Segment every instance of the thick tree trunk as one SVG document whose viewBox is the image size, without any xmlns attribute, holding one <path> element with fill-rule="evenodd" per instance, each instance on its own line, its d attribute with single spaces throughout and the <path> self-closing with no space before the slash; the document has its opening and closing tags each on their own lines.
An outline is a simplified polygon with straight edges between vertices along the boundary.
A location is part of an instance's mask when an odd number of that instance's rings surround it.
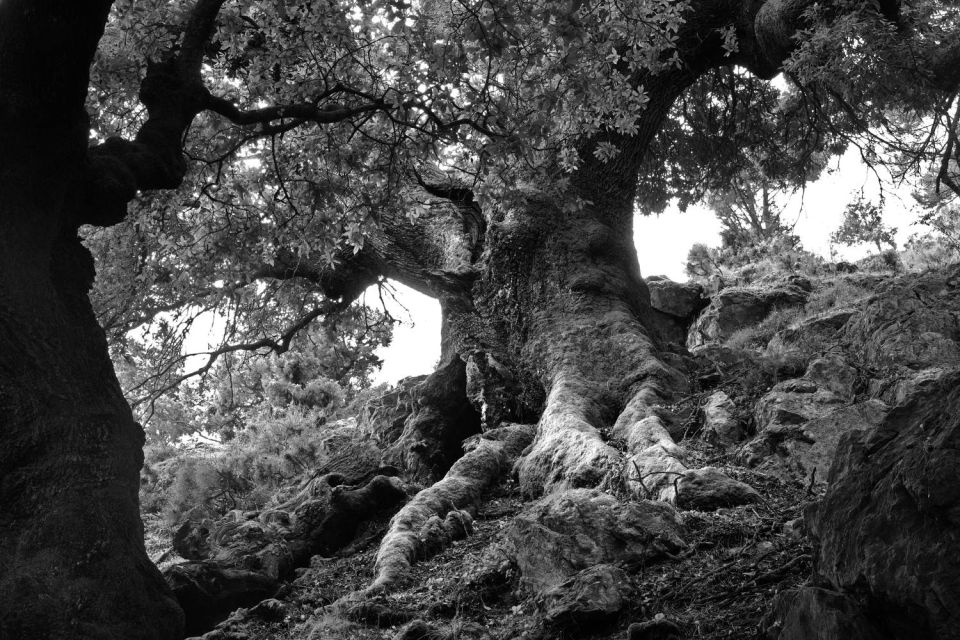
<svg viewBox="0 0 960 640">
<path fill-rule="evenodd" d="M 86 294 L 94 276 L 91 257 L 76 236 L 78 209 L 83 206 L 88 127 L 83 107 L 88 67 L 110 3 L 9 0 L 0 4 L 0 639 L 171 639 L 179 636 L 183 617 L 160 575 L 145 554 L 137 497 L 143 435 L 121 394 L 107 352 L 105 338 L 93 314 Z"/>
<path fill-rule="evenodd" d="M 485 431 L 506 422 L 539 421 L 536 440 L 518 466 L 522 489 L 532 495 L 561 488 L 629 483 L 637 468 L 627 459 L 652 447 L 678 454 L 660 419 L 658 406 L 684 387 L 682 376 L 661 362 L 650 318 L 649 295 L 640 276 L 632 231 L 634 191 L 638 163 L 671 102 L 695 75 L 680 71 L 650 81 L 648 113 L 637 136 L 611 138 L 621 149 L 617 158 L 605 164 L 593 158 L 592 142 L 583 146 L 584 164 L 574 177 L 571 202 L 578 197 L 583 203 L 575 207 L 533 196 L 515 210 L 482 212 L 468 197 L 435 198 L 429 211 L 412 226 L 402 217 L 384 219 L 370 249 L 381 263 L 380 270 L 442 300 L 448 332 L 445 348 L 466 361 L 467 391 L 482 416 Z M 667 471 L 675 471 L 673 462 L 660 455 Z"/>
<path fill-rule="evenodd" d="M 60 190 L 63 200 L 45 197 L 42 185 L 0 179 L 0 201 L 5 223 L 0 238 L 0 408 L 0 638 L 148 638 L 165 639 L 178 637 L 182 617 L 162 578 L 145 553 L 138 504 L 139 469 L 142 463 L 143 433 L 122 396 L 107 355 L 106 342 L 86 297 L 93 275 L 92 259 L 68 226 L 53 240 L 9 220 L 54 220 L 57 207 L 70 200 L 68 191 Z M 48 181 L 63 180 L 66 175 L 52 170 Z"/>
</svg>

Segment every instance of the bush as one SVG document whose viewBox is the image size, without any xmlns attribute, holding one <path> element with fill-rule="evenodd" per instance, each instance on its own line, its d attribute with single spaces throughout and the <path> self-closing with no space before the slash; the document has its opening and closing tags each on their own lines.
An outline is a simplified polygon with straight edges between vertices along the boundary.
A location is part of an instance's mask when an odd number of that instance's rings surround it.
<svg viewBox="0 0 960 640">
<path fill-rule="evenodd" d="M 806 317 L 811 317 L 831 310 L 849 307 L 854 305 L 866 297 L 870 295 L 870 291 L 857 284 L 846 279 L 835 279 L 823 283 L 810 296 L 804 308 Z"/>
<path fill-rule="evenodd" d="M 794 274 L 798 273 L 809 276 L 816 276 L 826 272 L 826 266 L 823 259 L 803 249 L 798 238 L 793 235 L 785 234 L 771 239 L 735 247 L 709 248 L 702 244 L 695 244 L 689 251 L 685 270 L 695 280 L 704 281 L 718 275 L 731 283 L 748 284 L 767 279 L 775 279 L 787 274 Z"/>
<path fill-rule="evenodd" d="M 301 475 L 314 469 L 320 464 L 321 444 L 329 433 L 326 414 L 320 410 L 292 406 L 274 416 L 266 412 L 249 420 L 245 429 L 225 445 L 149 445 L 141 478 L 141 508 L 144 513 L 162 515 L 164 521 L 171 526 L 192 512 L 203 517 L 215 518 L 233 509 L 250 510 L 261 509 L 281 487 L 295 481 Z"/>
</svg>

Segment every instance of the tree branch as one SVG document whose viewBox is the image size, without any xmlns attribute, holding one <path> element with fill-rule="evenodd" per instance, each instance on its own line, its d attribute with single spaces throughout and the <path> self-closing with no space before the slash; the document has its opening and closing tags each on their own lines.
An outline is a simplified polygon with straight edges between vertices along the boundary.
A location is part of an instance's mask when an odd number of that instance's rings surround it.
<svg viewBox="0 0 960 640">
<path fill-rule="evenodd" d="M 251 351 L 268 350 L 280 355 L 288 351 L 295 336 L 319 317 L 342 311 L 348 304 L 330 301 L 311 310 L 289 325 L 275 339 L 266 337 L 253 341 L 224 345 L 211 351 L 186 354 L 182 354 L 175 359 L 174 364 L 195 356 L 207 356 L 206 361 L 197 368 L 175 377 L 158 388 L 152 389 L 145 395 L 130 402 L 131 407 L 135 408 L 147 401 L 153 402 L 165 393 L 174 389 L 191 378 L 202 376 L 209 372 L 220 356 L 241 351 Z M 129 393 L 145 387 L 153 380 L 157 380 L 163 373 L 159 373 L 145 379 L 127 391 Z"/>
<path fill-rule="evenodd" d="M 132 142 L 115 136 L 88 150 L 86 172 L 86 193 L 78 224 L 113 225 L 126 217 L 126 205 L 140 190 L 174 188 L 181 184 L 186 171 L 182 150 L 183 137 L 196 115 L 205 108 L 209 94 L 202 81 L 201 72 L 204 45 L 213 33 L 217 15 L 225 0 L 197 0 L 185 28 L 183 42 L 178 52 L 165 60 L 148 62 L 146 75 L 140 87 L 140 100 L 147 109 L 148 117 Z"/>
</svg>

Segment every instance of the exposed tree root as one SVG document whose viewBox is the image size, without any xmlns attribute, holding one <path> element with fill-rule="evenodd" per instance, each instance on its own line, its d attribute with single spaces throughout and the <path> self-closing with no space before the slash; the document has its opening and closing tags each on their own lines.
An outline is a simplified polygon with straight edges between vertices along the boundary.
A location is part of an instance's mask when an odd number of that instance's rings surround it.
<svg viewBox="0 0 960 640">
<path fill-rule="evenodd" d="M 655 344 L 630 310 L 620 303 L 607 300 L 610 309 L 603 313 L 597 308 L 580 309 L 582 315 L 559 315 L 536 346 L 542 358 L 551 363 L 553 370 L 546 406 L 539 422 L 536 439 L 529 453 L 517 464 L 521 488 L 525 495 L 534 496 L 570 488 L 627 484 L 644 498 L 673 499 L 672 487 L 660 486 L 682 468 L 682 452 L 670 436 L 658 415 L 659 408 L 671 396 L 686 389 L 687 382 L 681 375 L 660 360 Z M 609 435 L 625 445 L 627 451 L 621 452 L 605 439 L 604 431 L 610 427 Z M 649 481 L 647 490 L 636 479 L 635 466 L 640 466 Z M 581 304 L 574 299 L 573 306 Z"/>
<path fill-rule="evenodd" d="M 182 542 L 189 538 L 190 548 L 182 550 L 199 561 L 171 567 L 165 575 L 187 617 L 186 624 L 189 632 L 202 632 L 221 620 L 235 608 L 250 605 L 272 594 L 283 580 L 289 578 L 295 568 L 306 565 L 314 554 L 330 555 L 349 543 L 362 523 L 377 517 L 384 518 L 406 499 L 405 485 L 397 478 L 376 476 L 362 487 L 330 486 L 331 478 L 325 476 L 317 485 L 319 494 L 302 495 L 298 505 L 290 502 L 285 505 L 291 511 L 267 510 L 252 518 L 246 518 L 242 512 L 233 512 L 213 525 L 207 537 L 200 534 L 181 536 Z"/>
<path fill-rule="evenodd" d="M 509 425 L 492 431 L 469 443 L 470 450 L 452 466 L 443 479 L 430 487 L 421 491 L 394 516 L 378 550 L 375 568 L 375 578 L 367 592 L 387 590 L 403 577 L 412 564 L 443 540 L 437 537 L 445 535 L 452 539 L 466 535 L 457 530 L 467 527 L 484 491 L 500 479 L 512 461 L 531 441 L 534 429 L 528 425 Z"/>
<path fill-rule="evenodd" d="M 547 405 L 538 426 L 536 440 L 531 450 L 518 464 L 521 491 L 529 497 L 567 488 L 599 486 L 612 469 L 619 468 L 620 453 L 604 442 L 600 433 L 594 425 L 600 423 L 603 411 L 595 399 L 599 396 L 589 383 L 574 375 L 560 375 L 548 395 Z"/>
<path fill-rule="evenodd" d="M 628 460 L 623 470 L 623 479 L 629 488 L 645 499 L 658 499 L 673 503 L 676 499 L 676 481 L 687 468 L 684 463 L 684 451 L 671 437 L 659 416 L 649 415 L 639 420 L 631 420 L 637 414 L 629 407 L 618 420 L 613 429 L 613 434 L 626 442 Z"/>
</svg>

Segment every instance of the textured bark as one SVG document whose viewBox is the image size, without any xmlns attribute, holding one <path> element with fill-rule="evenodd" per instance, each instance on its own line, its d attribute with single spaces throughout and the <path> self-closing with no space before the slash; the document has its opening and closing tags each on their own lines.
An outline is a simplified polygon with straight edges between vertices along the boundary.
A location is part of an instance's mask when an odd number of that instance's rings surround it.
<svg viewBox="0 0 960 640">
<path fill-rule="evenodd" d="M 88 122 L 83 111 L 88 67 L 110 3 L 7 0 L 0 6 L 0 380 L 0 638 L 169 639 L 178 637 L 183 618 L 160 575 L 145 554 L 137 494 L 143 435 L 121 394 L 107 354 L 106 342 L 86 296 L 93 277 L 92 259 L 76 237 L 77 203 L 83 201 Z"/>
<path fill-rule="evenodd" d="M 411 479 L 428 484 L 440 479 L 462 454 L 462 441 L 480 431 L 480 416 L 469 402 L 466 391 L 466 379 L 465 362 L 453 352 L 415 391 L 416 408 L 405 422 L 403 431 L 398 439 L 385 454 L 383 462 L 404 470 Z"/>
<path fill-rule="evenodd" d="M 441 185 L 428 188 L 428 212 L 412 223 L 402 216 L 383 217 L 365 253 L 378 270 L 442 301 L 448 333 L 444 347 L 467 361 L 469 396 L 481 412 L 483 429 L 495 428 L 501 421 L 520 422 L 539 415 L 537 439 L 518 467 L 521 486 L 527 494 L 624 481 L 639 491 L 650 491 L 634 478 L 636 468 L 668 477 L 683 470 L 682 454 L 663 426 L 659 406 L 685 385 L 680 375 L 660 361 L 647 288 L 640 276 L 632 238 L 632 219 L 638 166 L 674 99 L 708 67 L 736 62 L 769 76 L 788 54 L 805 0 L 779 0 L 772 2 L 694 2 L 678 39 L 683 67 L 636 79 L 651 98 L 632 137 L 607 133 L 581 143 L 582 166 L 572 175 L 569 202 L 557 202 L 530 192 L 522 205 L 481 210 L 465 189 Z M 724 50 L 716 29 L 729 23 L 737 30 L 739 51 L 731 57 Z M 605 164 L 593 156 L 594 145 L 601 140 L 613 142 L 621 152 Z M 667 482 L 654 482 L 661 497 L 672 498 Z"/>
</svg>

